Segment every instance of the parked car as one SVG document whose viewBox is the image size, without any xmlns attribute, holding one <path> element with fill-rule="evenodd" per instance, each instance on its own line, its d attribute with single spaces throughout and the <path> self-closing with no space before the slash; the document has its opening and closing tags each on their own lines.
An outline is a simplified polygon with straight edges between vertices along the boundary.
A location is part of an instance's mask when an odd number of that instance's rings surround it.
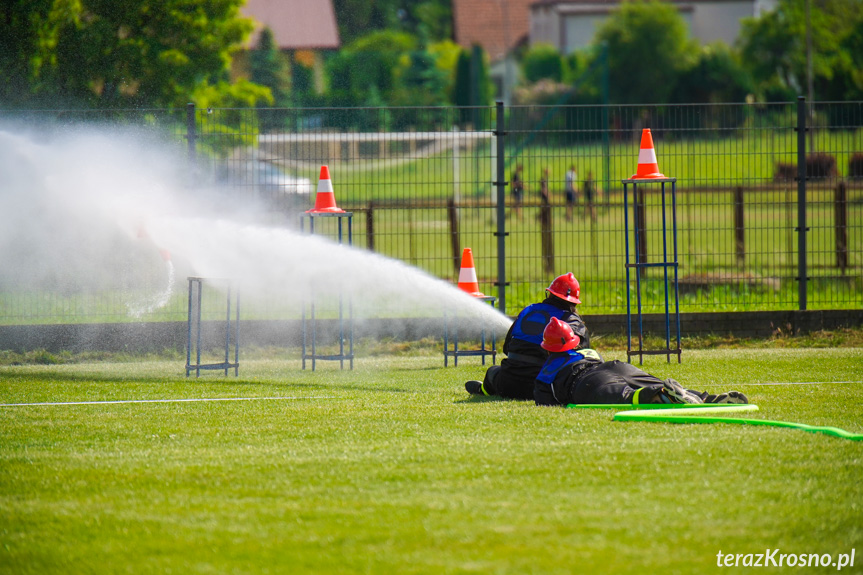
<svg viewBox="0 0 863 575">
<path fill-rule="evenodd" d="M 275 165 L 261 160 L 253 159 L 240 162 L 230 160 L 224 168 L 222 181 L 226 186 L 252 192 L 260 199 L 265 200 L 271 199 L 276 200 L 284 197 L 301 196 L 308 196 L 312 191 L 312 182 L 306 178 L 300 178 L 284 172 Z"/>
</svg>

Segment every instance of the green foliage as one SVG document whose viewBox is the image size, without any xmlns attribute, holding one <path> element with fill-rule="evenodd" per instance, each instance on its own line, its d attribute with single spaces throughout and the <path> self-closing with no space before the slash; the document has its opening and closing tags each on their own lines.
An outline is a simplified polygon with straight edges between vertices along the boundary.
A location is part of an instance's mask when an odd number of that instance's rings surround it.
<svg viewBox="0 0 863 575">
<path fill-rule="evenodd" d="M 289 107 L 291 103 L 289 94 L 290 82 L 290 66 L 288 62 L 275 44 L 272 32 L 269 28 L 264 28 L 261 33 L 257 47 L 250 52 L 251 81 L 258 85 L 269 89 L 271 96 L 268 100 L 276 107 L 280 108 Z M 259 119 L 261 130 L 265 132 L 284 129 L 284 117 L 269 110 L 260 110 Z"/>
<path fill-rule="evenodd" d="M 193 93 L 193 99 L 200 108 L 247 108 L 254 107 L 258 102 L 273 103 L 271 92 L 267 88 L 245 80 L 239 80 L 234 83 L 220 82 L 213 85 L 208 84 L 197 87 Z"/>
<path fill-rule="evenodd" d="M 334 0 L 333 4 L 338 22 L 339 32 L 343 43 L 347 44 L 370 33 L 387 29 L 406 32 L 424 38 L 428 41 L 440 41 L 452 38 L 452 0 L 422 0 L 418 1 L 396 0 Z"/>
<path fill-rule="evenodd" d="M 268 28 L 264 28 L 261 33 L 258 45 L 250 54 L 251 76 L 251 81 L 261 86 L 269 88 L 272 95 L 273 104 L 278 107 L 290 106 L 289 97 L 290 70 L 283 56 L 275 44 L 272 31 Z"/>
<path fill-rule="evenodd" d="M 408 10 L 416 22 L 417 32 L 430 39 L 437 40 L 451 39 L 453 36 L 451 0 L 427 0 L 416 3 L 407 3 Z"/>
<path fill-rule="evenodd" d="M 686 23 L 672 4 L 651 0 L 623 3 L 599 29 L 596 36 L 598 45 L 604 43 L 608 46 L 610 92 L 611 101 L 617 103 L 668 103 L 681 72 L 691 67 L 694 54 L 698 53 L 695 43 L 689 39 Z"/>
<path fill-rule="evenodd" d="M 780 0 L 776 10 L 755 18 L 744 19 L 738 44 L 743 61 L 755 80 L 759 98 L 769 100 L 792 97 L 807 92 L 806 0 Z M 809 20 L 811 26 L 813 79 L 816 99 L 858 99 L 863 97 L 863 75 L 859 72 L 863 66 L 863 46 L 860 39 L 863 28 L 863 6 L 859 1 L 837 0 L 812 0 Z"/>
<path fill-rule="evenodd" d="M 407 65 L 397 76 L 399 86 L 394 92 L 391 104 L 398 106 L 432 106 L 439 105 L 446 101 L 446 73 L 438 68 L 433 54 L 424 47 L 410 52 Z"/>
<path fill-rule="evenodd" d="M 373 33 L 358 39 L 346 47 L 327 62 L 328 74 L 330 78 L 330 100 L 334 106 L 358 106 L 368 99 L 368 94 L 371 86 L 375 86 L 383 100 L 388 102 L 392 101 L 398 75 L 410 64 L 410 60 L 402 56 L 416 50 L 417 39 L 409 34 L 398 32 L 385 31 Z"/>
<path fill-rule="evenodd" d="M 339 32 L 343 45 L 351 44 L 355 40 L 372 32 L 381 31 L 385 29 L 397 29 L 399 25 L 399 10 L 400 0 L 333 0 L 334 9 L 338 22 Z"/>
<path fill-rule="evenodd" d="M 7 107 L 39 107 L 52 101 L 55 106 L 58 102 L 64 102 L 64 98 L 58 98 L 46 77 L 57 64 L 56 47 L 62 30 L 66 27 L 80 25 L 81 6 L 79 0 L 12 0 L 5 3 L 0 25 L 0 69 L 3 73 L 3 80 L 0 84 L 0 105 Z"/>
<path fill-rule="evenodd" d="M 487 55 L 479 45 L 473 47 L 470 51 L 462 50 L 459 55 L 455 73 L 455 82 L 453 88 L 453 101 L 456 106 L 463 108 L 460 112 L 460 119 L 463 125 L 469 123 L 476 127 L 482 129 L 483 116 L 477 109 L 466 109 L 491 105 L 494 88 L 488 72 Z"/>
<path fill-rule="evenodd" d="M 537 44 L 530 47 L 525 54 L 522 61 L 522 66 L 524 77 L 528 82 L 533 83 L 544 79 L 559 82 L 563 79 L 563 64 L 561 56 L 555 48 L 548 44 Z"/>
<path fill-rule="evenodd" d="M 461 107 L 466 107 L 472 105 L 471 92 L 471 59 L 470 54 L 467 50 L 462 50 L 459 55 L 457 63 L 455 75 L 456 75 L 453 96 L 453 101 L 456 106 Z"/>
<path fill-rule="evenodd" d="M 693 67 L 681 72 L 677 80 L 677 85 L 671 97 L 671 102 L 684 103 L 720 103 L 743 102 L 754 90 L 754 86 L 748 73 L 735 58 L 731 50 L 721 43 L 701 47 L 697 61 Z"/>
<path fill-rule="evenodd" d="M 733 50 L 719 42 L 702 48 L 688 38 L 688 27 L 674 6 L 663 1 L 624 2 L 600 27 L 592 47 L 565 57 L 560 76 L 551 47 L 533 46 L 524 55 L 522 67 L 530 85 L 544 80 L 543 85 L 522 87 L 519 102 L 535 103 L 551 101 L 550 89 L 562 79 L 564 84 L 577 84 L 568 102 L 581 104 L 601 102 L 603 79 L 599 69 L 602 45 L 607 46 L 610 96 L 612 103 L 682 103 L 741 102 L 751 94 L 758 100 L 772 102 L 793 100 L 797 95 L 806 93 L 806 0 L 781 0 L 777 9 L 758 18 L 744 19 L 740 39 Z M 863 94 L 863 4 L 855 0 L 812 0 L 811 17 L 815 99 L 825 101 L 862 99 Z M 563 88 L 554 88 L 563 95 Z"/>
<path fill-rule="evenodd" d="M 462 48 L 450 40 L 445 40 L 432 43 L 427 47 L 435 61 L 435 65 L 441 72 L 444 77 L 445 87 L 445 103 L 454 103 L 453 97 L 455 89 L 457 64 L 462 52 Z"/>
<path fill-rule="evenodd" d="M 10 67 L 14 88 L 2 92 L 3 100 L 15 105 L 26 105 L 34 101 L 51 102 L 55 105 L 101 107 L 180 106 L 189 101 L 190 94 L 204 86 L 225 87 L 232 52 L 238 48 L 251 30 L 251 22 L 240 17 L 240 0 L 212 0 L 192 3 L 182 0 L 127 2 L 107 2 L 96 0 L 69 0 L 54 2 L 16 2 L 10 9 L 0 38 L 4 38 L 3 64 L 15 60 Z"/>
<path fill-rule="evenodd" d="M 457 46 L 451 42 L 423 43 L 415 36 L 404 32 L 380 31 L 358 38 L 327 61 L 327 73 L 330 79 L 330 92 L 328 97 L 331 104 L 338 107 L 361 107 L 373 104 L 381 106 L 439 106 L 449 101 L 449 91 L 458 51 Z"/>
</svg>

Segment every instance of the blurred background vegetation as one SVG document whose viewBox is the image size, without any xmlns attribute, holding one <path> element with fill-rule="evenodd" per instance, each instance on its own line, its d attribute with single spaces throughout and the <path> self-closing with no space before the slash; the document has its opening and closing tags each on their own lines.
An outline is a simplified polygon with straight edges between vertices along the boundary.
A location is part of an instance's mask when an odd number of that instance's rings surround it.
<svg viewBox="0 0 863 575">
<path fill-rule="evenodd" d="M 103 0 L 12 0 L 5 2 L 0 21 L 0 108 L 167 108 L 193 102 L 199 107 L 271 107 L 487 106 L 496 96 L 488 75 L 489 58 L 479 46 L 461 47 L 454 42 L 451 0 L 337 0 L 333 1 L 342 48 L 326 53 L 321 81 L 312 79 L 313 71 L 278 49 L 266 29 L 249 56 L 250 72 L 248 79 L 231 74 L 232 61 L 242 50 L 254 24 L 240 12 L 244 0 L 144 0 L 120 3 Z M 863 2 L 856 0 L 778 0 L 775 10 L 743 20 L 741 34 L 733 47 L 720 42 L 702 46 L 690 37 L 684 19 L 670 2 L 625 2 L 597 30 L 591 45 L 565 56 L 549 45 L 538 44 L 516 48 L 519 83 L 513 104 L 695 103 L 788 101 L 807 92 L 809 66 L 815 95 L 822 101 L 863 100 Z M 811 63 L 807 61 L 807 1 L 810 5 Z M 479 119 L 466 112 L 462 122 L 474 124 Z"/>
</svg>

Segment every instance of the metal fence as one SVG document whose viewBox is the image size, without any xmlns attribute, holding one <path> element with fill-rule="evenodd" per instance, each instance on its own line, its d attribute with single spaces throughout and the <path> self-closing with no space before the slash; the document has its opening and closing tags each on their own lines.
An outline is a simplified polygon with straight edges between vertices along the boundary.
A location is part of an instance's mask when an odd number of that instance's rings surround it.
<svg viewBox="0 0 863 575">
<path fill-rule="evenodd" d="M 676 179 L 680 306 L 681 312 L 863 308 L 863 102 L 818 102 L 808 105 L 802 99 L 795 103 L 639 106 L 543 106 L 458 108 L 278 109 L 201 109 L 134 111 L 0 113 L 0 121 L 70 127 L 97 120 L 103 123 L 142 127 L 161 136 L 189 159 L 189 186 L 218 186 L 228 211 L 233 202 L 254 198 L 268 206 L 261 224 L 298 227 L 300 213 L 313 205 L 320 166 L 328 165 L 339 206 L 354 213 L 353 244 L 408 263 L 456 283 L 462 248 L 471 247 L 482 292 L 496 296 L 502 309 L 511 314 L 541 296 L 552 277 L 572 270 L 582 283 L 585 313 L 626 313 L 627 295 L 622 181 L 636 172 L 642 129 L 650 127 L 661 172 Z M 4 282 L 0 286 L 0 324 L 127 320 L 127 315 L 108 293 L 67 294 Z M 643 249 L 648 261 L 661 251 L 663 235 L 659 195 L 648 190 L 644 197 Z M 648 272 L 640 279 L 645 312 L 661 311 L 664 283 Z M 170 303 L 144 315 L 149 320 L 183 319 L 186 315 L 182 288 Z M 525 188 L 520 203 L 513 192 L 516 171 Z M 565 189 L 570 169 L 576 192 L 569 198 Z"/>
</svg>

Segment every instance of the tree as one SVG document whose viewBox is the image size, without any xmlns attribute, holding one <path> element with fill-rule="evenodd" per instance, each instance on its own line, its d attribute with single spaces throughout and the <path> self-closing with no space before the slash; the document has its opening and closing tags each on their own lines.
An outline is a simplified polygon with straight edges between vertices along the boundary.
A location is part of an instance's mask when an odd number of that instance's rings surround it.
<svg viewBox="0 0 863 575">
<path fill-rule="evenodd" d="M 825 93 L 825 99 L 832 99 L 863 100 L 863 18 L 859 18 L 841 42 L 842 56 L 837 64 L 837 73 L 835 77 L 836 81 L 831 86 L 831 93 Z"/>
<path fill-rule="evenodd" d="M 729 47 L 722 43 L 716 43 L 701 48 L 696 64 L 680 74 L 671 100 L 680 103 L 713 103 L 742 102 L 755 90 L 749 74 L 737 60 Z"/>
<path fill-rule="evenodd" d="M 399 84 L 392 103 L 396 105 L 411 106 L 433 106 L 445 103 L 446 73 L 437 67 L 435 57 L 426 47 L 420 47 L 410 53 L 407 65 L 398 76 Z"/>
<path fill-rule="evenodd" d="M 289 94 L 290 72 L 287 62 L 275 43 L 272 31 L 266 26 L 261 32 L 257 47 L 250 53 L 251 81 L 259 85 L 269 88 L 271 92 L 274 105 L 278 107 L 284 107 L 289 105 Z"/>
<path fill-rule="evenodd" d="M 478 129 L 482 128 L 485 116 L 478 111 L 475 107 L 487 106 L 491 104 L 494 91 L 494 87 L 488 73 L 487 58 L 486 54 L 480 46 L 476 45 L 470 51 L 462 50 L 459 55 L 455 71 L 455 80 L 452 99 L 456 106 L 462 108 L 460 115 L 462 124 L 471 123 Z"/>
<path fill-rule="evenodd" d="M 0 69 L 3 73 L 3 80 L 0 84 L 0 105 L 37 107 L 55 99 L 48 95 L 44 77 L 45 71 L 56 65 L 55 49 L 61 29 L 65 26 L 78 24 L 77 0 L 8 0 L 0 20 Z"/>
<path fill-rule="evenodd" d="M 228 89 L 228 69 L 233 51 L 239 48 L 251 30 L 252 22 L 241 17 L 239 11 L 242 0 L 141 0 L 133 2 L 116 2 L 109 0 L 18 0 L 10 7 L 3 32 L 3 65 L 14 57 L 27 64 L 12 65 L 15 82 L 27 85 L 17 103 L 22 104 L 34 95 L 55 105 L 87 105 L 95 107 L 144 106 L 177 106 L 187 103 L 196 91 L 219 89 L 226 99 L 266 99 L 267 94 L 245 81 Z M 5 90 L 5 97 L 16 96 Z"/>
<path fill-rule="evenodd" d="M 624 2 L 597 31 L 596 40 L 598 44 L 605 42 L 608 47 L 610 100 L 619 103 L 663 103 L 669 101 L 680 72 L 692 66 L 693 55 L 698 53 L 696 42 L 690 39 L 686 24 L 675 7 L 670 4 L 652 0 L 644 2 Z"/>
<path fill-rule="evenodd" d="M 396 30 L 398 26 L 398 17 L 401 1 L 397 0 L 333 0 L 339 31 L 343 44 L 347 45 L 359 38 L 367 35 L 372 32 L 388 29 Z"/>
<path fill-rule="evenodd" d="M 410 63 L 409 54 L 418 48 L 416 37 L 401 32 L 381 31 L 359 38 L 344 48 L 328 61 L 327 65 L 330 82 L 330 100 L 333 105 L 342 107 L 349 106 L 360 106 L 369 99 L 369 91 L 372 86 L 376 87 L 379 99 L 392 105 L 397 85 L 397 78 Z"/>
<path fill-rule="evenodd" d="M 807 92 L 806 0 L 779 0 L 778 8 L 757 18 L 743 19 L 739 44 L 743 60 L 755 80 L 759 98 L 769 100 L 788 100 Z M 855 0 L 808 0 L 812 3 L 809 22 L 811 27 L 813 80 L 816 97 L 841 99 L 863 96 L 863 86 L 855 78 L 863 64 L 859 35 L 863 27 L 863 3 Z"/>
<path fill-rule="evenodd" d="M 417 28 L 423 28 L 430 39 L 437 40 L 447 40 L 453 38 L 452 13 L 451 0 L 428 0 L 417 4 L 408 3 L 417 22 Z M 417 30 L 418 35 L 421 32 Z"/>
<path fill-rule="evenodd" d="M 334 7 L 338 23 L 340 36 L 345 45 L 372 32 L 384 30 L 400 31 L 419 36 L 424 35 L 432 41 L 452 39 L 452 0 L 334 0 Z"/>
<path fill-rule="evenodd" d="M 463 50 L 461 47 L 450 40 L 443 40 L 429 45 L 428 50 L 434 58 L 436 67 L 441 71 L 445 78 L 445 97 L 444 102 L 449 103 L 454 103 L 453 95 L 456 78 L 455 72 L 458 60 Z"/>
</svg>

